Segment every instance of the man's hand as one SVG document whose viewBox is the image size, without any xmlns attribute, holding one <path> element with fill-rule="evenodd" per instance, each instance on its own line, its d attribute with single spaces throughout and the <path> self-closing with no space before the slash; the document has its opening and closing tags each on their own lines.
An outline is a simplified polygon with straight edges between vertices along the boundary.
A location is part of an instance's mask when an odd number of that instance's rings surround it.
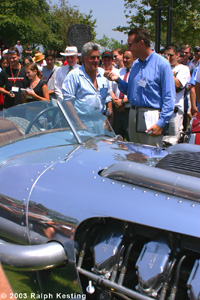
<svg viewBox="0 0 200 300">
<path fill-rule="evenodd" d="M 109 71 L 105 71 L 104 73 L 104 77 L 105 77 L 110 81 L 114 81 L 118 82 L 119 80 L 119 76 Z"/>
<path fill-rule="evenodd" d="M 8 95 L 10 98 L 14 98 L 15 96 L 14 92 L 10 91 L 8 94 Z"/>
<path fill-rule="evenodd" d="M 147 129 L 146 132 L 148 134 L 151 136 L 158 136 L 162 134 L 163 128 L 162 128 L 156 124 L 154 124 L 154 125 Z"/>
</svg>

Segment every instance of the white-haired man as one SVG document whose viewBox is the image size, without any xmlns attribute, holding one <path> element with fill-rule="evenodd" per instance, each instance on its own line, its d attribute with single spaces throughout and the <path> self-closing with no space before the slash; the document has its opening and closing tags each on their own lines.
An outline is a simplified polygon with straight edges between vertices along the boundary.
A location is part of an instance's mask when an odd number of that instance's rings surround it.
<svg viewBox="0 0 200 300">
<path fill-rule="evenodd" d="M 91 107 L 91 112 L 95 110 L 100 110 L 103 114 L 105 107 L 110 114 L 109 117 L 110 121 L 112 117 L 112 99 L 110 93 L 110 88 L 108 80 L 103 76 L 104 70 L 101 68 L 99 68 L 100 56 L 100 47 L 97 43 L 87 42 L 82 48 L 81 54 L 83 63 L 80 67 L 70 72 L 66 77 L 63 84 L 62 88 L 63 96 L 64 100 L 70 100 L 74 97 L 74 107 L 78 109 L 79 113 L 87 117 L 88 113 L 91 114 L 87 107 Z M 92 112 L 90 117 L 93 117 Z M 77 124 L 81 126 L 83 124 Z"/>
</svg>

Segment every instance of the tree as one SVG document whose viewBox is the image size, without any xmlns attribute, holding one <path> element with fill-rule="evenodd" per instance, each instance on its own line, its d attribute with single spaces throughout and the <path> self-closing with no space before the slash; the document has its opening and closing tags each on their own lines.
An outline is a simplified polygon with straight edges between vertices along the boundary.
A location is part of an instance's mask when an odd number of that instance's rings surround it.
<svg viewBox="0 0 200 300">
<path fill-rule="evenodd" d="M 16 40 L 20 39 L 23 43 L 38 44 L 43 44 L 47 37 L 50 32 L 48 25 L 45 21 L 45 18 L 49 11 L 49 7 L 46 1 L 44 0 L 1 0 L 0 5 L 0 26 L 1 38 L 4 42 L 10 46 L 16 45 Z"/>
<path fill-rule="evenodd" d="M 53 6 L 51 6 L 49 18 L 48 20 L 51 31 L 51 38 L 46 41 L 48 42 L 44 45 L 46 49 L 47 48 L 56 49 L 59 51 L 63 51 L 66 47 L 68 43 L 67 38 L 67 34 L 69 26 L 73 24 L 84 24 L 89 25 L 91 32 L 91 36 L 92 40 L 94 40 L 96 36 L 95 27 L 96 20 L 92 20 L 92 9 L 88 15 L 80 13 L 77 7 L 75 6 L 71 7 L 67 0 L 59 0 L 59 3 Z"/>
<path fill-rule="evenodd" d="M 119 41 L 112 38 L 110 39 L 105 35 L 103 35 L 102 39 L 95 40 L 95 42 L 102 46 L 105 52 L 106 49 L 107 50 L 113 51 L 112 50 L 117 48 L 121 48 L 121 45 Z M 124 45 L 125 49 L 127 46 L 128 45 Z"/>
<path fill-rule="evenodd" d="M 92 20 L 92 10 L 88 15 L 80 13 L 77 7 L 71 7 L 68 2 L 64 0 L 60 0 L 58 5 L 51 6 L 51 3 L 44 0 L 0 0 L 0 38 L 9 46 L 14 46 L 17 40 L 20 40 L 22 44 L 30 44 L 34 47 L 40 45 L 45 49 L 47 48 L 60 51 L 63 51 L 67 45 L 67 32 L 70 25 L 75 24 L 86 24 L 90 26 L 92 39 L 96 37 L 95 27 L 96 20 Z"/>
<path fill-rule="evenodd" d="M 173 15 L 172 38 L 172 42 L 178 46 L 185 44 L 189 44 L 193 47 L 199 44 L 200 22 L 200 2 L 195 0 L 175 0 L 173 4 Z M 116 30 L 127 33 L 130 29 L 137 26 L 146 28 L 150 34 L 153 41 L 155 41 L 155 35 L 156 11 L 158 7 L 159 0 L 124 0 L 124 6 L 125 8 L 124 12 L 126 17 L 128 21 L 128 27 L 122 27 L 118 26 Z M 163 46 L 166 44 L 167 26 L 167 10 L 162 11 L 161 34 L 161 43 Z M 169 0 L 162 0 L 161 3 L 163 7 L 169 6 Z"/>
</svg>

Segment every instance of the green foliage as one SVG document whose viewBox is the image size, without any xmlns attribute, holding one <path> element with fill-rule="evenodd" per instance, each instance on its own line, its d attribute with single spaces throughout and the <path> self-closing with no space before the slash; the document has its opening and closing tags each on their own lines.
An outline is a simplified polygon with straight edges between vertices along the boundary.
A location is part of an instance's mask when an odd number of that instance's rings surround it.
<svg viewBox="0 0 200 300">
<path fill-rule="evenodd" d="M 44 22 L 45 17 L 48 13 L 49 8 L 45 0 L 2 0 L 0 3 L 0 25 L 1 39 L 6 43 L 11 46 L 16 45 L 16 40 L 20 39 L 24 43 L 42 43 L 46 38 L 45 32 L 48 32 L 48 25 Z"/>
<path fill-rule="evenodd" d="M 49 25 L 51 29 L 51 37 L 44 46 L 46 48 L 53 49 L 57 49 L 58 51 L 62 51 L 66 48 L 67 44 L 67 34 L 69 26 L 73 25 L 74 24 L 85 24 L 90 26 L 92 40 L 94 40 L 96 36 L 95 27 L 96 20 L 92 20 L 92 10 L 88 15 L 80 13 L 76 6 L 72 7 L 71 7 L 67 1 L 63 0 L 59 0 L 59 4 L 52 6 L 51 9 L 48 21 L 49 21 Z"/>
<path fill-rule="evenodd" d="M 172 36 L 172 42 L 178 46 L 185 44 L 190 44 L 192 47 L 196 45 L 200 44 L 200 39 L 199 35 L 200 29 L 200 1 L 192 0 L 173 0 L 173 13 Z M 122 27 L 118 26 L 115 30 L 126 33 L 133 27 L 145 27 L 150 34 L 153 41 L 155 41 L 155 35 L 156 13 L 157 8 L 160 1 L 158 0 L 124 0 L 124 5 L 125 9 L 124 12 L 127 19 L 128 27 Z M 161 13 L 162 22 L 161 20 L 161 44 L 164 45 L 166 44 L 167 27 L 167 10 L 163 10 Z M 168 7 L 170 3 L 170 0 L 162 0 L 161 3 L 163 7 Z"/>
<path fill-rule="evenodd" d="M 0 38 L 9 46 L 14 46 L 19 38 L 23 46 L 24 44 L 30 44 L 34 47 L 41 45 L 45 48 L 61 51 L 63 51 L 67 45 L 67 32 L 70 25 L 75 24 L 86 24 L 90 26 L 92 39 L 94 40 L 96 36 L 95 29 L 96 20 L 92 20 L 92 10 L 88 15 L 80 13 L 77 7 L 71 7 L 68 2 L 64 0 L 60 0 L 58 5 L 51 6 L 51 3 L 44 0 L 0 0 Z"/>
<path fill-rule="evenodd" d="M 110 39 L 105 35 L 103 35 L 102 39 L 99 39 L 95 40 L 95 42 L 102 46 L 104 50 L 108 50 L 112 51 L 113 49 L 120 48 L 127 48 L 127 45 L 121 45 L 121 43 L 119 41 L 112 38 Z"/>
</svg>

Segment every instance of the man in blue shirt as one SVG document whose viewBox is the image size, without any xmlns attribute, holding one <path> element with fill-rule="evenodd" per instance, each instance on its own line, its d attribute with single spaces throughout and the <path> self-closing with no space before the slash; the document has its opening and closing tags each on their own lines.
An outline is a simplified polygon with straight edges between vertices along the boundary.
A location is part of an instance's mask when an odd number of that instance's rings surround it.
<svg viewBox="0 0 200 300">
<path fill-rule="evenodd" d="M 74 99 L 74 101 L 67 103 L 76 120 L 77 125 L 84 127 L 83 124 L 79 123 L 79 119 L 76 116 L 71 104 L 73 104 L 76 109 L 76 111 L 87 119 L 90 117 L 90 120 L 95 119 L 94 110 L 100 111 L 103 113 L 106 108 L 109 113 L 109 118 L 111 122 L 112 116 L 112 99 L 110 93 L 110 89 L 108 80 L 103 76 L 104 70 L 101 68 L 99 68 L 100 56 L 100 47 L 97 43 L 87 42 L 83 47 L 81 53 L 82 57 L 83 65 L 71 71 L 66 77 L 62 86 L 63 100 L 72 100 L 72 96 Z"/>
<path fill-rule="evenodd" d="M 112 73 L 106 72 L 105 75 L 109 80 L 115 80 L 118 84 L 119 89 L 125 94 L 127 94 L 131 106 L 129 118 L 129 131 L 130 141 L 146 144 L 160 146 L 162 145 L 163 129 L 168 123 L 174 111 L 175 95 L 175 86 L 171 66 L 167 60 L 153 51 L 150 46 L 150 37 L 144 28 L 133 28 L 128 34 L 128 50 L 132 52 L 133 56 L 139 58 L 133 63 L 128 82 L 124 81 Z"/>
</svg>

